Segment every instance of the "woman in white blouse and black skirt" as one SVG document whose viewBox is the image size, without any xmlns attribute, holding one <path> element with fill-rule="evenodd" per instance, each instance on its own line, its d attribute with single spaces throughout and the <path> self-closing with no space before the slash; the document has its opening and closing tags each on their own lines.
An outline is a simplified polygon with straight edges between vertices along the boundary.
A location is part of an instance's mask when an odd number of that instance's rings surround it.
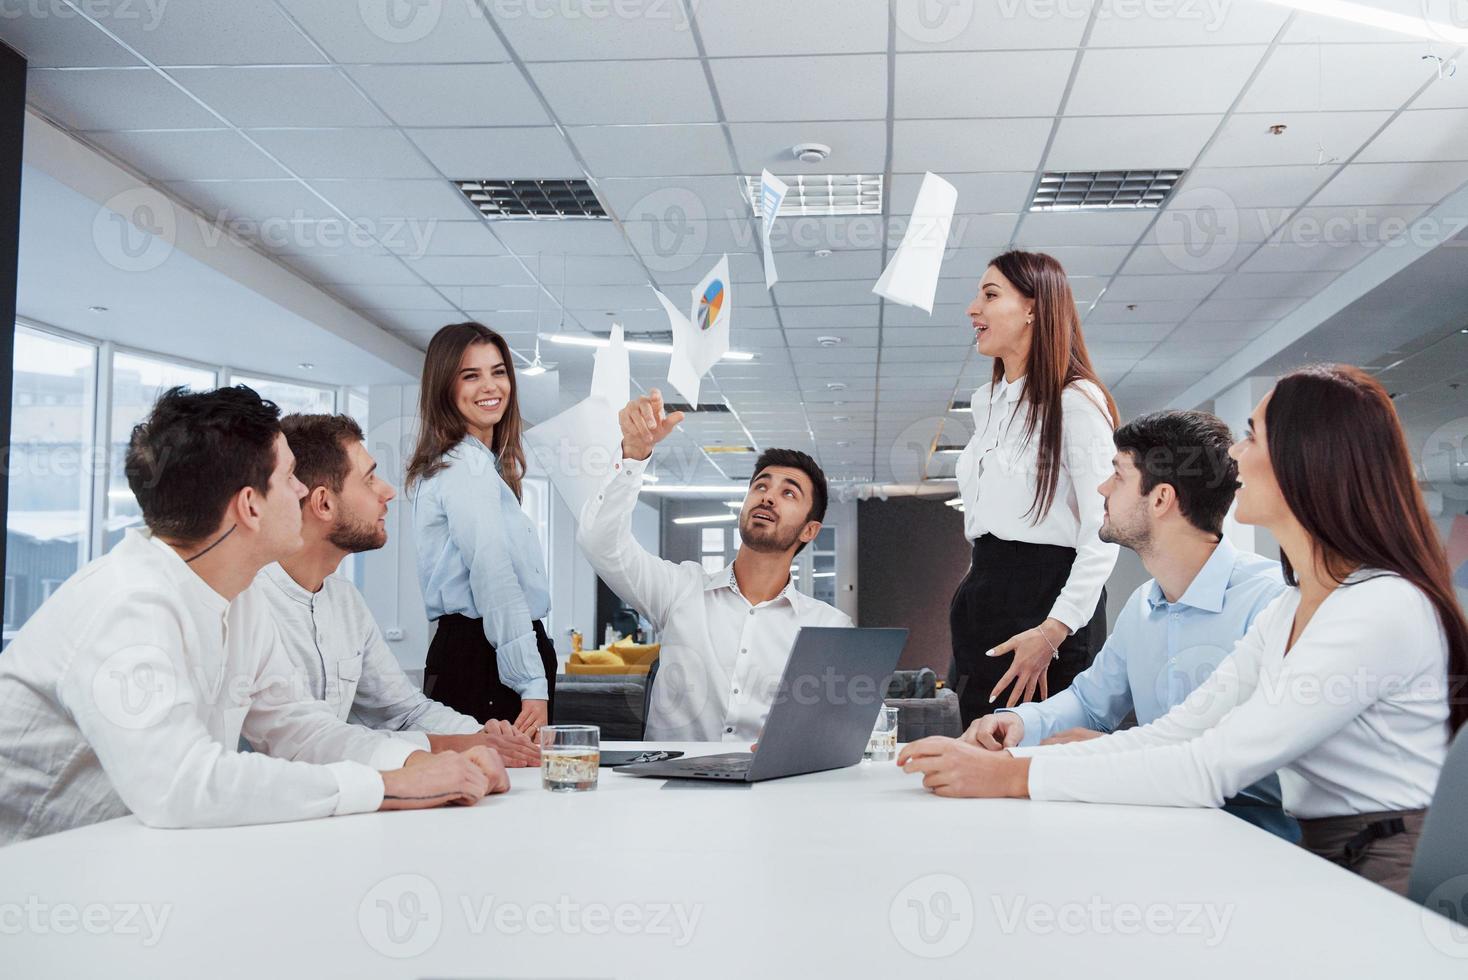
<svg viewBox="0 0 1468 980">
<path fill-rule="evenodd" d="M 959 697 L 963 726 L 998 707 L 1048 696 L 1064 688 L 1091 663 L 1106 637 L 1104 586 L 1115 564 L 1118 548 L 1099 539 L 1105 504 L 1097 489 L 1109 474 L 1118 411 L 1090 364 L 1072 292 L 1062 266 L 1049 255 L 1010 250 L 991 261 L 969 310 L 979 354 L 994 358 L 992 382 L 976 391 L 972 401 L 975 432 L 957 462 L 957 477 L 964 508 L 965 535 L 973 544 L 972 565 L 953 598 L 949 616 L 955 658 L 950 682 Z"/>
</svg>

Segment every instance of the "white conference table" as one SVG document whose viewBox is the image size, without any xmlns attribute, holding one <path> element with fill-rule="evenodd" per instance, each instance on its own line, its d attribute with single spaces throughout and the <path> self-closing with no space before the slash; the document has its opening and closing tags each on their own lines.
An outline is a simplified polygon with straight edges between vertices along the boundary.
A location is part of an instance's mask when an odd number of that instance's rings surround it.
<svg viewBox="0 0 1468 980">
<path fill-rule="evenodd" d="M 847 769 L 745 786 L 650 780 L 602 771 L 596 792 L 554 795 L 539 788 L 539 770 L 512 770 L 513 789 L 470 808 L 362 815 L 291 824 L 190 831 L 148 829 L 132 816 L 0 849 L 0 974 L 14 978 L 541 977 L 907 976 L 911 970 L 946 976 L 1309 977 L 1468 976 L 1468 942 L 1456 942 L 1437 916 L 1219 811 L 938 799 L 890 763 L 864 763 Z M 689 744 L 689 754 L 725 751 L 723 745 Z"/>
</svg>

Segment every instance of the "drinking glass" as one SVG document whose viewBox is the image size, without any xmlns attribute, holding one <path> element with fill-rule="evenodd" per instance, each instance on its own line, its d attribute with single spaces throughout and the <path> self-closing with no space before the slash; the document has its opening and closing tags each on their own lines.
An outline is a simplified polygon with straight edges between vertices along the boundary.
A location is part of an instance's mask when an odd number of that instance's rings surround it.
<svg viewBox="0 0 1468 980">
<path fill-rule="evenodd" d="M 896 758 L 899 709 L 895 706 L 883 704 L 879 710 L 875 726 L 864 754 L 864 758 L 871 761 L 891 761 Z"/>
<path fill-rule="evenodd" d="M 594 725 L 547 725 L 540 728 L 539 732 L 542 760 L 542 788 L 555 792 L 574 792 L 594 790 L 597 785 L 600 758 L 599 741 L 599 727 Z"/>
</svg>

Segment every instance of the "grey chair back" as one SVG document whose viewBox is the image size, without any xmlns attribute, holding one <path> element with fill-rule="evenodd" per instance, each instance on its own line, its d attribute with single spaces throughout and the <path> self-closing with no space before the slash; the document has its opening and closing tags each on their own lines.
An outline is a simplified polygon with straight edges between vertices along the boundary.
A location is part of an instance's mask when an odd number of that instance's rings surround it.
<svg viewBox="0 0 1468 980">
<path fill-rule="evenodd" d="M 1468 726 L 1464 726 L 1454 739 L 1440 773 L 1438 785 L 1424 822 L 1408 884 L 1408 898 L 1468 928 Z"/>
<path fill-rule="evenodd" d="M 931 736 L 957 737 L 962 734 L 962 728 L 958 698 L 952 691 L 946 689 L 937 692 L 937 697 L 905 698 L 888 698 L 884 703 L 898 708 L 898 741 L 905 743 Z"/>
</svg>

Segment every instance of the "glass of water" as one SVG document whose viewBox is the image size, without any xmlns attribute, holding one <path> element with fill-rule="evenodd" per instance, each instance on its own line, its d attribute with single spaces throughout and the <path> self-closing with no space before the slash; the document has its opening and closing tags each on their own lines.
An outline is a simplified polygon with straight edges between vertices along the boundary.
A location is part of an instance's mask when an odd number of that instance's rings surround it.
<svg viewBox="0 0 1468 980">
<path fill-rule="evenodd" d="M 542 762 L 542 785 L 544 789 L 556 792 L 574 792 L 594 790 L 597 785 L 600 760 L 599 739 L 599 727 L 594 725 L 546 725 L 539 729 Z"/>
<path fill-rule="evenodd" d="M 895 706 L 883 704 L 879 710 L 875 726 L 864 754 L 864 758 L 871 761 L 891 761 L 896 758 L 899 709 Z"/>
</svg>

